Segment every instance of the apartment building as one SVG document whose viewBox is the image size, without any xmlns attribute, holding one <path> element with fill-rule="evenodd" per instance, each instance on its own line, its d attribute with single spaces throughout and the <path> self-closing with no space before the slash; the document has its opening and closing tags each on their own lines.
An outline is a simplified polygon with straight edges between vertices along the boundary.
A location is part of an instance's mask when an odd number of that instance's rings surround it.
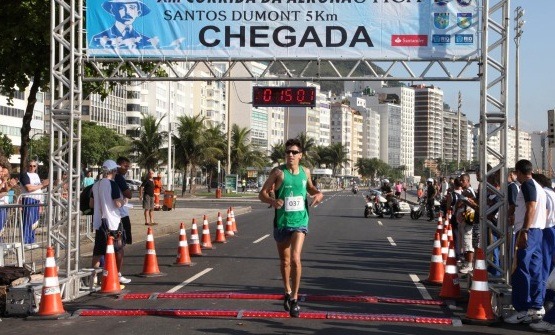
<svg viewBox="0 0 555 335">
<path fill-rule="evenodd" d="M 29 87 L 25 90 L 16 91 L 13 101 L 13 105 L 8 104 L 8 98 L 5 96 L 0 96 L 0 133 L 7 136 L 11 141 L 15 151 L 11 155 L 9 160 L 12 165 L 18 166 L 20 162 L 19 148 L 21 145 L 21 129 L 22 121 L 27 105 L 27 100 L 29 96 Z M 35 139 L 45 133 L 46 127 L 50 125 L 45 123 L 45 116 L 48 111 L 45 108 L 45 93 L 39 91 L 36 96 L 37 100 L 35 105 L 31 122 L 31 128 L 29 136 Z"/>
<path fill-rule="evenodd" d="M 428 86 L 422 84 L 413 86 L 415 98 L 414 117 L 414 159 L 441 159 L 443 155 L 443 91 L 434 85 Z"/>
</svg>

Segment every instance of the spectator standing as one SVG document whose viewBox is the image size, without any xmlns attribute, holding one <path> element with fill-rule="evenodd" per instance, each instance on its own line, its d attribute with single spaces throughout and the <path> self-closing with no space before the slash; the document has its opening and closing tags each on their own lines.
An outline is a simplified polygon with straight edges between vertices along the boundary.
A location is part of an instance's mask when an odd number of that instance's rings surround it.
<svg viewBox="0 0 555 335">
<path fill-rule="evenodd" d="M 102 166 L 102 178 L 92 186 L 91 192 L 90 207 L 94 208 L 93 221 L 93 227 L 95 230 L 95 238 L 93 250 L 92 267 L 96 268 L 100 267 L 100 259 L 106 254 L 107 239 L 110 234 L 116 238 L 118 234 L 126 234 L 122 226 L 120 208 L 124 206 L 127 201 L 122 196 L 117 184 L 113 180 L 116 174 L 118 166 L 113 160 L 106 160 Z M 123 251 L 125 244 L 125 236 L 121 236 L 122 243 L 118 248 L 115 244 L 114 248 L 118 272 L 121 274 L 120 268 L 122 263 L 123 255 Z"/>
<path fill-rule="evenodd" d="M 520 190 L 520 185 L 517 180 L 516 172 L 517 171 L 513 170 L 509 172 L 508 179 L 508 205 L 509 203 L 508 212 L 508 224 L 512 227 L 514 223 L 514 218 L 517 195 Z"/>
<path fill-rule="evenodd" d="M 395 196 L 400 199 L 403 188 L 402 184 L 400 180 L 398 180 L 395 185 Z"/>
<path fill-rule="evenodd" d="M 157 224 L 153 221 L 154 199 L 154 188 L 155 188 L 153 175 L 154 175 L 153 170 L 149 170 L 145 179 L 141 185 L 139 191 L 139 199 L 142 199 L 142 204 L 144 212 L 145 224 L 149 226 Z"/>
<path fill-rule="evenodd" d="M 160 205 L 160 196 L 163 190 L 162 179 L 161 173 L 159 171 L 156 178 L 155 176 L 153 179 L 154 185 L 154 209 L 159 210 L 161 206 Z"/>
<path fill-rule="evenodd" d="M 554 248 L 555 244 L 555 193 L 551 187 L 551 180 L 547 177 L 543 175 L 535 175 L 534 178 L 541 186 L 543 186 L 547 196 L 547 217 L 546 226 L 543 231 L 542 255 L 543 259 L 543 273 L 544 281 L 545 283 L 554 267 L 553 258 L 555 252 Z M 541 322 L 530 324 L 530 327 L 537 331 L 555 332 L 555 308 L 547 310 Z M 553 302 L 554 295 L 555 291 L 546 288 L 545 301 Z"/>
<path fill-rule="evenodd" d="M 457 220 L 463 248 L 464 256 L 464 263 L 459 272 L 465 274 L 473 270 L 474 253 L 473 238 L 473 229 L 475 212 L 477 207 L 477 199 L 476 194 L 470 184 L 470 176 L 465 173 L 459 177 L 461 182 L 462 192 L 460 199 L 456 206 Z"/>
<path fill-rule="evenodd" d="M 85 178 L 83 180 L 83 187 L 86 187 L 91 185 L 94 184 L 94 180 L 93 176 L 92 171 L 87 171 Z"/>
<path fill-rule="evenodd" d="M 246 190 L 246 181 L 243 177 L 241 184 L 242 188 L 242 189 L 243 194 Z"/>
<path fill-rule="evenodd" d="M 449 184 L 444 176 L 443 178 L 442 176 L 441 181 L 441 186 L 440 184 L 441 192 L 441 197 L 444 198 L 446 197 L 449 189 Z"/>
<path fill-rule="evenodd" d="M 38 225 L 40 214 L 40 206 L 43 195 L 41 195 L 43 189 L 49 185 L 49 179 L 41 180 L 37 172 L 38 168 L 38 164 L 36 160 L 31 160 L 28 165 L 27 171 L 21 173 L 20 180 L 22 187 L 22 201 L 23 209 L 22 213 L 23 235 L 23 242 L 31 247 L 37 247 L 35 244 L 35 233 L 34 231 Z"/>
<path fill-rule="evenodd" d="M 542 319 L 545 313 L 543 305 L 545 284 L 542 280 L 542 248 L 543 232 L 546 222 L 546 194 L 542 187 L 532 178 L 532 163 L 527 160 L 519 160 L 516 164 L 517 179 L 521 185 L 521 189 L 517 196 L 515 216 L 514 231 L 516 240 L 515 245 L 516 250 L 515 255 L 516 263 L 511 275 L 512 291 L 512 302 L 515 312 L 503 320 L 508 323 L 528 323 Z"/>
<path fill-rule="evenodd" d="M 7 208 L 2 206 L 11 203 L 10 199 L 9 192 L 17 183 L 16 179 L 10 178 L 10 165 L 8 159 L 4 157 L 1 157 L 0 162 L 0 238 L 1 236 L 7 220 L 8 214 Z"/>
<path fill-rule="evenodd" d="M 452 214 L 450 219 L 450 223 L 453 229 L 453 237 L 455 245 L 455 252 L 458 260 L 463 255 L 462 248 L 462 237 L 460 233 L 458 228 L 458 224 L 456 212 L 457 211 L 456 206 L 461 197 L 462 193 L 462 185 L 458 177 L 453 180 L 453 188 L 447 193 L 446 200 L 446 205 L 449 211 L 450 210 Z"/>
<path fill-rule="evenodd" d="M 130 161 L 127 157 L 121 156 L 118 157 L 116 162 L 118 166 L 117 171 L 115 175 L 114 180 L 118 187 L 123 198 L 126 199 L 125 205 L 119 208 L 121 217 L 122 227 L 125 232 L 124 236 L 126 245 L 128 244 L 132 244 L 132 232 L 131 223 L 130 219 L 129 212 L 128 200 L 132 198 L 132 192 L 128 185 L 126 181 L 126 176 L 130 167 Z M 122 260 L 120 265 L 118 268 L 120 269 L 119 278 L 120 283 L 126 284 L 132 280 L 121 275 L 121 270 L 123 262 L 124 250 L 121 251 Z"/>
</svg>

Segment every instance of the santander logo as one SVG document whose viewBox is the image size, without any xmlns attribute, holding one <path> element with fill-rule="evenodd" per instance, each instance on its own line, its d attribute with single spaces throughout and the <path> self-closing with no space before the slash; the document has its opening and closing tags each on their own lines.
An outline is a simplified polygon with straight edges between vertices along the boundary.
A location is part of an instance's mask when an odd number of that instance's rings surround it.
<svg viewBox="0 0 555 335">
<path fill-rule="evenodd" d="M 391 40 L 391 45 L 394 46 L 427 46 L 428 44 L 428 36 L 426 35 L 392 35 Z"/>
</svg>

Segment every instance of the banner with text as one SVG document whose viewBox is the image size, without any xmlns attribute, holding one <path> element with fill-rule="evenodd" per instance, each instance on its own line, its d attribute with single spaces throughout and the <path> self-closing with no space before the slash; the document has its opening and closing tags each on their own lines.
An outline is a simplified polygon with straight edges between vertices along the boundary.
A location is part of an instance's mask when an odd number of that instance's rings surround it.
<svg viewBox="0 0 555 335">
<path fill-rule="evenodd" d="M 275 58 L 282 59 L 309 58 L 342 59 L 346 58 L 389 59 L 435 59 L 475 57 L 478 53 L 479 42 L 478 37 L 481 5 L 479 0 L 86 0 L 87 55 L 107 57 L 184 58 L 212 60 L 221 59 Z"/>
</svg>

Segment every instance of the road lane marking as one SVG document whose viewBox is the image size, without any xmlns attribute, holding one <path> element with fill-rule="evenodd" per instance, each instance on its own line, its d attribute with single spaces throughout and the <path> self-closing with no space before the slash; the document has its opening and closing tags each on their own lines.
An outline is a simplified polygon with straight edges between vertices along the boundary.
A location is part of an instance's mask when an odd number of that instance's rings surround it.
<svg viewBox="0 0 555 335">
<path fill-rule="evenodd" d="M 261 241 L 270 236 L 270 234 L 267 234 L 258 239 L 253 242 L 253 244 L 259 243 Z"/>
<path fill-rule="evenodd" d="M 206 268 L 206 269 L 200 272 L 186 280 L 180 284 L 169 290 L 167 293 L 171 293 L 175 292 L 192 282 L 198 278 L 214 269 L 212 268 Z"/>
<path fill-rule="evenodd" d="M 423 284 L 421 284 L 420 280 L 416 274 L 410 274 L 410 276 L 413 282 L 420 293 L 424 299 L 429 300 L 433 299 L 432 298 Z"/>
<path fill-rule="evenodd" d="M 391 237 L 387 237 L 388 240 L 392 246 L 396 246 L 396 243 L 394 241 Z"/>
<path fill-rule="evenodd" d="M 379 221 L 377 221 L 380 226 L 383 226 L 382 222 L 378 220 Z"/>
</svg>

